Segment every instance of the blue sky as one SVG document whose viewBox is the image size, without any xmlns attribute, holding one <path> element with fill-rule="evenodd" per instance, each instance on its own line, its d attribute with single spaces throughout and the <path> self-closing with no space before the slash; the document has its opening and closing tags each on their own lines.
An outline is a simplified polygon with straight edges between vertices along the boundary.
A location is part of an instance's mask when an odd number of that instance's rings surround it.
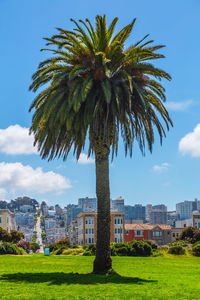
<svg viewBox="0 0 200 300">
<path fill-rule="evenodd" d="M 114 159 L 110 169 L 111 195 L 113 199 L 119 196 L 123 196 L 127 204 L 165 203 L 171 211 L 175 207 L 175 203 L 185 200 L 192 200 L 199 197 L 200 143 L 200 96 L 199 56 L 200 42 L 199 34 L 200 22 L 199 14 L 200 6 L 199 0 L 155 1 L 142 0 L 138 1 L 100 1 L 80 0 L 68 1 L 38 0 L 30 1 L 0 0 L 0 32 L 1 40 L 0 55 L 1 61 L 0 84 L 1 89 L 0 98 L 1 103 L 0 120 L 0 199 L 9 199 L 24 195 L 28 195 L 40 201 L 45 199 L 50 204 L 58 203 L 62 206 L 72 203 L 76 203 L 79 197 L 90 196 L 95 196 L 95 170 L 93 160 L 87 161 L 84 153 L 79 164 L 75 161 L 71 153 L 67 161 L 55 160 L 51 162 L 43 161 L 38 154 L 34 154 L 30 139 L 27 135 L 27 129 L 31 124 L 31 114 L 27 111 L 35 95 L 27 90 L 31 82 L 31 76 L 40 61 L 46 58 L 48 54 L 39 51 L 45 44 L 43 37 L 48 37 L 55 33 L 55 27 L 60 27 L 72 29 L 70 18 L 83 19 L 87 17 L 93 20 L 97 14 L 107 14 L 108 22 L 115 17 L 119 17 L 118 30 L 136 17 L 137 21 L 133 32 L 126 46 L 133 43 L 149 33 L 156 44 L 163 44 L 168 45 L 163 51 L 167 58 L 155 63 L 170 73 L 173 78 L 171 82 L 162 81 L 166 89 L 167 101 L 166 105 L 174 122 L 174 126 L 167 135 L 161 148 L 157 137 L 152 154 L 146 152 L 146 156 L 142 157 L 136 144 L 133 158 L 125 158 L 123 145 L 120 141 L 118 157 Z"/>
</svg>

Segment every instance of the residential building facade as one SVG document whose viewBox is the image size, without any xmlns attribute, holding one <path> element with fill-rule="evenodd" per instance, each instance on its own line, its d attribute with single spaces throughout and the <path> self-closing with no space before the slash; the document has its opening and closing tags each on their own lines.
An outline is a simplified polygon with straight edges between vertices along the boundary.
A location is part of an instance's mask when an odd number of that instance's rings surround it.
<svg viewBox="0 0 200 300">
<path fill-rule="evenodd" d="M 97 237 L 97 213 L 95 212 L 82 212 L 78 215 L 77 220 L 77 228 L 78 240 L 78 244 L 91 244 L 96 243 Z M 115 212 L 111 211 L 110 233 L 110 239 L 111 243 L 118 242 L 123 242 L 124 238 L 124 213 L 122 212 Z"/>
<path fill-rule="evenodd" d="M 11 210 L 5 209 L 0 209 L 0 227 L 8 231 L 9 232 L 13 229 L 12 226 L 12 215 L 10 211 Z"/>
</svg>

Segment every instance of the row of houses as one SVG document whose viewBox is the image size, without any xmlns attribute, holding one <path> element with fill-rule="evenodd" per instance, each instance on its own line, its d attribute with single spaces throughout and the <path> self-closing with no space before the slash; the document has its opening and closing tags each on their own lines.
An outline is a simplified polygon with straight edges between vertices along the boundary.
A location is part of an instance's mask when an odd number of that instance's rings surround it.
<svg viewBox="0 0 200 300">
<path fill-rule="evenodd" d="M 146 224 L 125 224 L 124 213 L 120 212 L 111 211 L 110 236 L 110 243 L 123 242 L 129 242 L 133 240 L 150 240 L 154 242 L 159 245 L 165 245 L 170 243 L 177 238 L 178 238 L 183 229 L 184 228 L 174 228 L 169 225 L 161 224 L 152 225 Z M 70 224 L 68 228 L 68 232 L 71 244 L 80 244 L 78 245 L 91 244 L 96 243 L 97 237 L 97 212 L 81 212 L 75 220 Z M 194 226 L 199 223 L 196 221 L 198 217 L 200 223 L 200 213 L 195 220 L 194 217 Z"/>
</svg>

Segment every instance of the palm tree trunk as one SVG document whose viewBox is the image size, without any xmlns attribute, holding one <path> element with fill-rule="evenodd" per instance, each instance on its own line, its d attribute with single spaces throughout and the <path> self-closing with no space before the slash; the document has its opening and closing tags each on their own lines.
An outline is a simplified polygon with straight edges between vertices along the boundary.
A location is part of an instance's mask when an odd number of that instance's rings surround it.
<svg viewBox="0 0 200 300">
<path fill-rule="evenodd" d="M 97 232 L 96 253 L 96 257 L 94 261 L 93 273 L 105 273 L 112 268 L 112 264 L 110 248 L 110 199 L 109 176 L 109 149 L 104 147 L 104 151 L 95 151 L 96 175 L 96 191 L 98 203 L 97 226 Z"/>
</svg>

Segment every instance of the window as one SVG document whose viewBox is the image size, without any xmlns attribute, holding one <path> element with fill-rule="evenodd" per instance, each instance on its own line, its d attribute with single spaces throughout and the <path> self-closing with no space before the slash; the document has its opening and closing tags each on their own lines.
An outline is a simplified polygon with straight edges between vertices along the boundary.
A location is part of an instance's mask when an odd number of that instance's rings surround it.
<svg viewBox="0 0 200 300">
<path fill-rule="evenodd" d="M 88 224 L 88 220 L 86 218 L 85 220 L 85 224 Z"/>
<path fill-rule="evenodd" d="M 153 237 L 158 237 L 162 236 L 162 232 L 160 231 L 153 231 Z"/>
<path fill-rule="evenodd" d="M 92 243 L 94 243 L 94 238 L 92 238 Z"/>
<path fill-rule="evenodd" d="M 176 235 L 178 238 L 179 234 L 179 233 L 177 233 Z"/>
<path fill-rule="evenodd" d="M 141 230 L 136 230 L 135 232 L 135 236 L 143 236 L 143 231 Z"/>
<path fill-rule="evenodd" d="M 120 219 L 118 217 L 118 224 L 120 224 Z"/>
<path fill-rule="evenodd" d="M 117 238 L 115 238 L 115 243 L 117 243 Z"/>
<path fill-rule="evenodd" d="M 117 228 L 115 228 L 115 235 L 117 232 Z"/>
<path fill-rule="evenodd" d="M 121 217 L 121 224 L 123 224 L 123 219 Z"/>
<path fill-rule="evenodd" d="M 175 237 L 175 233 L 173 233 L 173 237 Z"/>
<path fill-rule="evenodd" d="M 0 219 L 0 224 L 2 221 L 1 220 L 1 216 Z"/>
<path fill-rule="evenodd" d="M 94 234 L 94 228 L 92 228 L 92 234 Z"/>
<path fill-rule="evenodd" d="M 118 235 L 121 231 L 120 228 L 118 228 Z"/>
<path fill-rule="evenodd" d="M 91 244 L 91 238 L 89 238 L 89 242 L 87 243 Z"/>
<path fill-rule="evenodd" d="M 115 217 L 114 223 L 117 224 L 117 221 Z"/>
<path fill-rule="evenodd" d="M 85 233 L 88 234 L 88 229 L 85 229 Z"/>
<path fill-rule="evenodd" d="M 86 245 L 87 243 L 87 238 L 85 241 Z"/>
<path fill-rule="evenodd" d="M 89 224 L 91 224 L 91 219 L 89 217 Z"/>
<path fill-rule="evenodd" d="M 89 228 L 89 234 L 91 234 L 91 228 Z"/>
<path fill-rule="evenodd" d="M 92 218 L 92 224 L 94 224 L 94 218 Z"/>
<path fill-rule="evenodd" d="M 129 235 L 129 231 L 127 229 L 126 231 L 126 235 Z"/>
</svg>

